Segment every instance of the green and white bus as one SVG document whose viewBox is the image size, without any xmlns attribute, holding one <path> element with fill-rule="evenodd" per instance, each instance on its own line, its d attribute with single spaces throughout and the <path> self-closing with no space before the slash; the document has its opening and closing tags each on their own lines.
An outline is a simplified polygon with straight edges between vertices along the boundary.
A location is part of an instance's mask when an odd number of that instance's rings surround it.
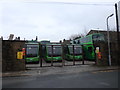
<svg viewBox="0 0 120 90">
<path fill-rule="evenodd" d="M 25 48 L 26 52 L 25 57 L 26 63 L 39 63 L 39 43 L 35 42 L 32 42 L 24 44 L 26 45 L 26 50 Z"/>
<path fill-rule="evenodd" d="M 91 34 L 84 37 L 80 38 L 80 43 L 83 47 L 84 55 L 84 59 L 91 60 L 95 60 L 95 50 L 94 43 L 100 41 L 105 41 L 104 35 L 100 33 L 93 33 L 95 34 Z"/>
<path fill-rule="evenodd" d="M 60 44 L 45 44 L 47 45 L 42 45 L 42 50 L 41 48 L 42 52 L 41 50 L 42 54 L 41 52 L 42 55 L 41 55 L 43 59 L 47 62 L 51 62 L 52 60 L 55 61 L 62 61 L 62 45 Z"/>
<path fill-rule="evenodd" d="M 64 59 L 67 60 L 71 60 L 69 61 L 74 60 L 82 60 L 83 56 L 82 58 L 82 46 L 78 44 L 68 44 L 64 46 Z"/>
</svg>

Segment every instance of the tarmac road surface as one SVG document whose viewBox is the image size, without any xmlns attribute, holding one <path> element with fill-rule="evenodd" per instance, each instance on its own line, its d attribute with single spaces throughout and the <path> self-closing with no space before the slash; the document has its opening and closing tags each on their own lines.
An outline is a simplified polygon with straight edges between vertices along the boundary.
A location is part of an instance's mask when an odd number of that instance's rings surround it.
<svg viewBox="0 0 120 90">
<path fill-rule="evenodd" d="M 2 88 L 118 88 L 118 70 L 105 70 L 101 71 L 91 71 L 81 72 L 73 73 L 69 73 L 63 74 L 65 73 L 59 74 L 53 74 L 43 75 L 29 76 L 13 77 L 7 77 L 3 78 L 3 81 Z"/>
</svg>

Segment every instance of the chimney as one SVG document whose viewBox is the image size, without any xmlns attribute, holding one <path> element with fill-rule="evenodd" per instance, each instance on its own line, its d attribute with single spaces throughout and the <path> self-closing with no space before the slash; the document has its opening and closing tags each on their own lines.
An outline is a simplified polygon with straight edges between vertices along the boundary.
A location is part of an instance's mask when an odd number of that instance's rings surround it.
<svg viewBox="0 0 120 90">
<path fill-rule="evenodd" d="M 2 35 L 0 39 L 3 40 L 3 36 Z"/>
<path fill-rule="evenodd" d="M 37 42 L 38 38 L 36 35 L 36 40 Z"/>
<path fill-rule="evenodd" d="M 61 39 L 59 42 L 62 43 Z"/>
<path fill-rule="evenodd" d="M 14 34 L 10 34 L 8 41 L 9 40 L 13 40 Z"/>
<path fill-rule="evenodd" d="M 18 37 L 18 40 L 20 40 L 20 37 Z"/>
</svg>

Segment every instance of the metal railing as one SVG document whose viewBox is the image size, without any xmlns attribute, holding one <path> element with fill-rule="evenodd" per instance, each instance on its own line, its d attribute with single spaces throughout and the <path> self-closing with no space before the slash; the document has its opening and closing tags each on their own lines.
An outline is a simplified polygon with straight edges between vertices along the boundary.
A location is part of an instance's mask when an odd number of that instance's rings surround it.
<svg viewBox="0 0 120 90">
<path fill-rule="evenodd" d="M 73 55 L 73 60 L 69 61 L 68 61 L 64 59 L 64 55 L 65 53 L 63 51 L 64 47 L 63 49 L 64 45 L 60 44 L 62 45 L 48 45 L 37 43 L 39 44 L 35 44 L 34 45 L 40 45 L 39 46 L 38 52 L 39 58 L 39 67 L 46 67 L 59 66 L 63 67 L 64 66 L 69 66 L 80 65 L 84 65 L 85 63 L 85 61 L 83 57 L 84 53 L 85 52 L 83 52 L 80 54 L 82 57 L 82 59 L 81 60 L 77 60 L 76 62 L 75 57 L 75 48 L 74 50 L 75 45 L 72 45 Z M 53 59 L 49 62 L 51 63 L 47 63 L 44 59 L 42 55 L 41 57 L 42 50 L 41 52 L 41 48 L 44 46 L 51 46 L 52 50 L 52 55 L 50 57 Z M 53 57 L 54 48 L 53 50 L 54 46 L 61 46 L 62 50 L 62 52 L 60 56 L 58 56 L 62 58 L 62 61 L 61 62 L 57 62 L 57 60 L 55 63 L 54 59 L 54 55 Z M 32 43 L 28 45 L 33 45 Z M 32 47 L 30 48 L 34 48 L 36 47 Z M 83 51 L 83 47 L 82 50 Z M 26 59 L 26 56 L 25 57 Z"/>
</svg>

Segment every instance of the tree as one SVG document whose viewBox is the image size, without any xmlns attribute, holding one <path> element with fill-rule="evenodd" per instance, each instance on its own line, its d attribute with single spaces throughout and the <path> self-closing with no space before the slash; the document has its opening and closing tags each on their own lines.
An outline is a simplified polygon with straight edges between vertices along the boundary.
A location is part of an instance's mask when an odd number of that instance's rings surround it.
<svg viewBox="0 0 120 90">
<path fill-rule="evenodd" d="M 69 38 L 69 40 L 72 40 L 77 39 L 83 37 L 87 35 L 88 31 L 84 25 L 84 30 L 83 28 L 82 33 L 74 34 L 72 34 Z"/>
<path fill-rule="evenodd" d="M 83 34 L 74 34 L 70 36 L 69 39 L 70 40 L 72 40 L 80 38 L 86 36 Z"/>
</svg>

